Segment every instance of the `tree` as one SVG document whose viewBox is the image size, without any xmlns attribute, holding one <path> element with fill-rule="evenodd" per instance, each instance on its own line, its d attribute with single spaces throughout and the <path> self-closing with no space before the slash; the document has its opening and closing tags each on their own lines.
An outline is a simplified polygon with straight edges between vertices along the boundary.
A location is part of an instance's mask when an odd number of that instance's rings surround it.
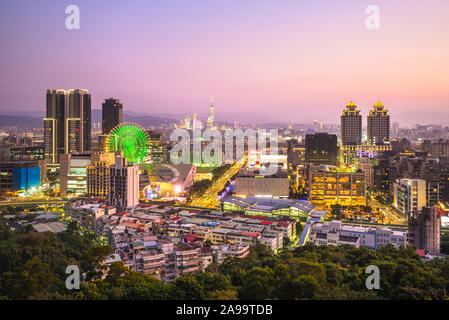
<svg viewBox="0 0 449 320">
<path fill-rule="evenodd" d="M 254 267 L 246 273 L 239 293 L 240 298 L 244 299 L 259 300 L 264 300 L 270 298 L 273 290 L 274 280 L 274 273 L 270 268 L 266 267 L 267 268 Z"/>
</svg>

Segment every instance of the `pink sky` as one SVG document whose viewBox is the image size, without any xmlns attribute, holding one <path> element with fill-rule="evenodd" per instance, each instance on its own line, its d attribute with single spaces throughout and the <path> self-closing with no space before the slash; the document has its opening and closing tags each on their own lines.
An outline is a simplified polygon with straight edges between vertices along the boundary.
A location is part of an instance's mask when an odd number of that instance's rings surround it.
<svg viewBox="0 0 449 320">
<path fill-rule="evenodd" d="M 110 96 L 122 99 L 126 111 L 153 113 L 178 113 L 207 112 L 210 95 L 215 97 L 217 112 L 256 112 L 268 115 L 267 119 L 304 122 L 316 119 L 325 122 L 337 122 L 342 109 L 349 100 L 356 102 L 365 116 L 376 101 L 381 100 L 391 112 L 393 121 L 404 123 L 437 123 L 449 125 L 449 0 L 413 1 L 338 1 L 310 0 L 274 1 L 262 0 L 232 1 L 228 0 L 158 1 L 73 1 L 81 10 L 81 29 L 69 31 L 65 27 L 65 5 L 59 1 L 11 1 L 0 3 L 0 38 L 5 45 L 0 52 L 0 111 L 13 109 L 38 110 L 45 107 L 45 90 L 49 88 L 85 88 L 91 91 L 95 108 L 100 108 L 102 100 Z M 365 29 L 366 8 L 370 3 L 380 7 L 380 30 Z"/>
</svg>

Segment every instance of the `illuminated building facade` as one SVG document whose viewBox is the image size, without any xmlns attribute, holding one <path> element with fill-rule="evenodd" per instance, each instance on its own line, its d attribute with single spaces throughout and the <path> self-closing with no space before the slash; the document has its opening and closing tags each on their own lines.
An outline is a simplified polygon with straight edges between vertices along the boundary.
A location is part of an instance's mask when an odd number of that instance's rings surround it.
<svg viewBox="0 0 449 320">
<path fill-rule="evenodd" d="M 366 193 L 365 174 L 362 172 L 358 172 L 338 169 L 333 166 L 311 166 L 308 171 L 309 191 L 309 197 L 313 205 L 325 207 L 329 207 L 330 205 L 337 204 L 344 206 L 366 205 Z"/>
<path fill-rule="evenodd" d="M 346 107 L 341 116 L 341 144 L 345 146 L 348 145 L 362 145 L 362 116 L 359 110 L 357 110 L 357 105 L 351 101 Z"/>
<path fill-rule="evenodd" d="M 405 215 L 409 217 L 416 215 L 420 211 L 422 210 L 422 207 L 426 206 L 426 181 L 419 179 L 402 179 L 394 184 L 394 202 L 393 204 L 398 211 Z"/>
<path fill-rule="evenodd" d="M 16 191 L 25 190 L 34 187 L 38 187 L 41 183 L 41 161 L 12 161 L 8 162 L 0 162 L 0 192 L 12 192 Z"/>
<path fill-rule="evenodd" d="M 367 120 L 367 128 L 368 144 L 373 145 L 379 145 L 388 144 L 390 140 L 390 117 L 388 112 L 382 103 L 378 102 L 373 106 L 373 110 L 370 111 Z"/>
<path fill-rule="evenodd" d="M 109 163 L 105 161 L 101 161 L 96 163 L 93 165 L 87 166 L 86 170 L 87 170 L 86 174 L 87 188 L 87 195 L 89 196 L 107 198 L 109 191 Z"/>
<path fill-rule="evenodd" d="M 391 145 L 374 145 L 364 144 L 362 145 L 342 145 L 340 148 L 340 153 L 343 163 L 348 164 L 356 164 L 359 158 L 364 157 L 372 159 L 383 156 L 386 153 L 392 150 Z"/>
<path fill-rule="evenodd" d="M 63 154 L 60 158 L 60 191 L 63 196 L 70 194 L 77 195 L 83 195 L 87 193 L 87 175 L 88 167 L 98 162 L 105 161 L 110 165 L 114 163 L 114 153 L 101 153 L 85 152 L 83 153 Z"/>
</svg>

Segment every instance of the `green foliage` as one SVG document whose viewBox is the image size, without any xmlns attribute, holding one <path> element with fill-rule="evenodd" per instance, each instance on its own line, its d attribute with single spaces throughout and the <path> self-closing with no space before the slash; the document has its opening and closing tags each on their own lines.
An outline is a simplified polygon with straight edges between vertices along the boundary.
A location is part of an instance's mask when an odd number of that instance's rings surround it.
<svg viewBox="0 0 449 320">
<path fill-rule="evenodd" d="M 67 231 L 58 234 L 12 231 L 5 225 L 0 224 L 0 299 L 23 299 L 142 300 L 181 299 L 186 300 L 285 299 L 289 300 L 310 299 L 448 299 L 449 285 L 449 259 L 424 262 L 415 254 L 414 248 L 396 249 L 388 244 L 377 251 L 347 246 L 332 247 L 308 245 L 274 254 L 261 243 L 256 244 L 245 259 L 228 258 L 221 264 L 212 263 L 206 271 L 182 276 L 170 283 L 164 283 L 151 276 L 129 270 L 120 261 L 106 267 L 103 263 L 105 257 L 113 251 L 107 246 L 99 246 L 91 236 L 81 235 L 77 224 L 71 224 Z M 79 266 L 85 280 L 78 291 L 65 289 L 66 267 L 72 264 Z M 367 275 L 364 271 L 368 265 L 377 265 L 380 270 L 380 290 L 368 290 L 365 285 Z"/>
</svg>

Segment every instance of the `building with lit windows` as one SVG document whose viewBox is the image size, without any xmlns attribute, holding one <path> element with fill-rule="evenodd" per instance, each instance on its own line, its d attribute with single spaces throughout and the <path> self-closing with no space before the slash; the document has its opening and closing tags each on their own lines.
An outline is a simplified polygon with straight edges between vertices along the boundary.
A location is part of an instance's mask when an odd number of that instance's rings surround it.
<svg viewBox="0 0 449 320">
<path fill-rule="evenodd" d="M 426 181 L 419 179 L 402 179 L 394 184 L 394 202 L 393 204 L 397 210 L 403 214 L 409 217 L 414 215 L 421 211 L 423 206 L 426 206 Z"/>
<path fill-rule="evenodd" d="M 315 206 L 311 205 L 309 201 L 305 200 L 281 199 L 258 198 L 254 197 L 243 198 L 233 196 L 227 197 L 221 200 L 221 210 L 225 212 L 243 212 L 247 215 L 254 215 L 272 217 L 284 217 L 299 220 L 305 220 L 310 213 L 314 212 Z"/>
<path fill-rule="evenodd" d="M 105 161 L 100 161 L 93 164 L 94 165 L 87 166 L 86 171 L 87 190 L 86 195 L 89 196 L 107 198 L 109 191 L 109 168 L 110 164 Z"/>
<path fill-rule="evenodd" d="M 341 116 L 341 145 L 362 145 L 362 115 L 360 114 L 360 110 L 357 110 L 357 105 L 351 101 L 346 107 Z"/>
<path fill-rule="evenodd" d="M 105 161 L 110 165 L 114 163 L 114 153 L 105 153 L 83 152 L 85 153 L 62 154 L 60 157 L 60 191 L 63 196 L 70 194 L 73 195 L 83 195 L 87 193 L 87 171 L 90 166 L 98 162 Z"/>
<path fill-rule="evenodd" d="M 343 168 L 338 168 L 334 166 L 322 166 L 310 166 L 308 169 L 308 174 L 309 198 L 314 205 L 324 207 L 328 207 L 334 204 L 338 204 L 345 206 L 366 205 L 366 194 L 365 173 Z"/>
<path fill-rule="evenodd" d="M 38 187 L 41 183 L 41 165 L 42 160 L 40 161 L 18 161 L 0 162 L 0 192 L 12 192 L 29 189 L 29 188 Z"/>
<path fill-rule="evenodd" d="M 381 145 L 389 143 L 390 139 L 390 116 L 388 112 L 382 103 L 378 102 L 373 106 L 373 110 L 370 111 L 367 120 L 367 128 L 368 144 L 373 145 Z"/>
<path fill-rule="evenodd" d="M 364 157 L 372 159 L 383 156 L 392 150 L 392 146 L 387 144 L 383 145 L 375 145 L 363 144 L 361 145 L 342 145 L 340 148 L 340 155 L 343 163 L 348 164 L 356 164 L 359 159 L 360 158 Z"/>
</svg>

